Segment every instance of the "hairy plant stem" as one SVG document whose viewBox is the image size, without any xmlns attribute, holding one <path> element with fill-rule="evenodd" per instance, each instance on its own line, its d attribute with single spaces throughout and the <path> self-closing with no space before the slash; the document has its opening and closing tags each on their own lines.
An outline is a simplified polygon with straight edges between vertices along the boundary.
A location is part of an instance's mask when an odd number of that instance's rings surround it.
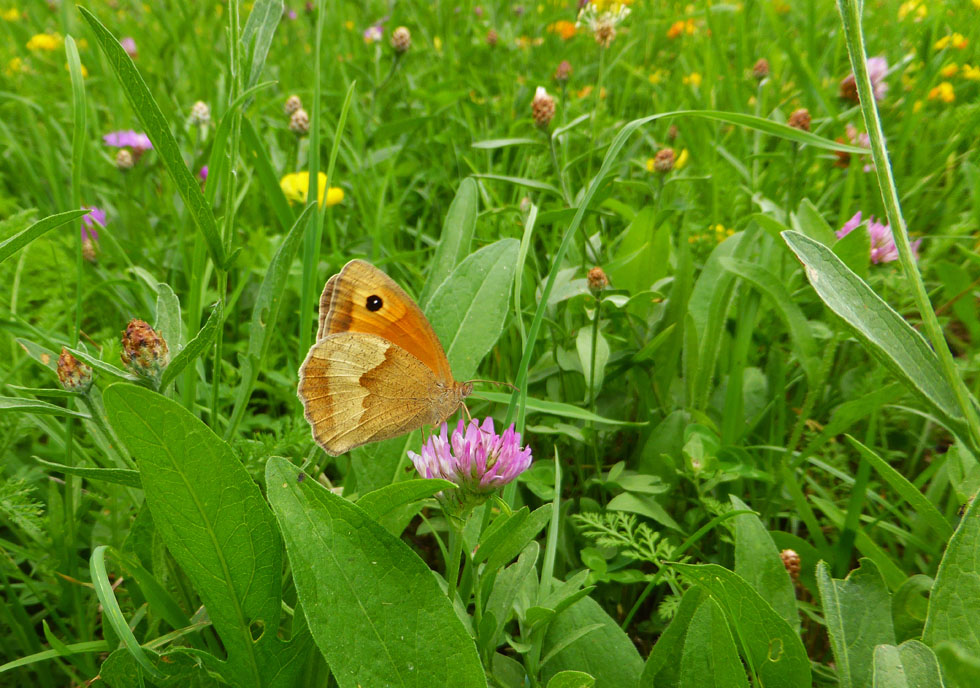
<svg viewBox="0 0 980 688">
<path fill-rule="evenodd" d="M 861 23 L 861 12 L 863 4 L 860 0 L 837 0 L 847 47 L 858 90 L 861 109 L 870 140 L 872 158 L 888 222 L 891 226 L 903 271 L 909 283 L 927 335 L 938 357 L 945 377 L 952 389 L 965 419 L 974 450 L 980 449 L 980 419 L 965 383 L 958 371 L 914 258 L 902 212 L 869 73 Z"/>
<path fill-rule="evenodd" d="M 452 522 L 451 516 L 449 520 L 449 553 L 446 566 L 447 593 L 451 603 L 454 603 L 457 589 L 463 540 L 462 530 L 457 528 Z"/>
</svg>

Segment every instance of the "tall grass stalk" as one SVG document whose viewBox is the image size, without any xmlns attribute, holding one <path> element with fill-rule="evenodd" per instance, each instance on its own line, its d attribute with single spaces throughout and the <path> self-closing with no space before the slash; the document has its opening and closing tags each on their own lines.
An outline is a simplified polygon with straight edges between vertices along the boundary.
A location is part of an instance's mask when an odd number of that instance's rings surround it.
<svg viewBox="0 0 980 688">
<path fill-rule="evenodd" d="M 927 336 L 939 358 L 944 375 L 956 396 L 958 404 L 965 418 L 974 449 L 980 449 L 980 419 L 965 383 L 959 374 L 913 255 L 885 142 L 884 135 L 869 73 L 861 20 L 862 0 L 837 0 L 850 60 L 856 79 L 862 112 L 870 140 L 872 157 L 887 219 L 892 228 L 900 263 L 912 289 L 912 294 L 920 313 Z"/>
</svg>

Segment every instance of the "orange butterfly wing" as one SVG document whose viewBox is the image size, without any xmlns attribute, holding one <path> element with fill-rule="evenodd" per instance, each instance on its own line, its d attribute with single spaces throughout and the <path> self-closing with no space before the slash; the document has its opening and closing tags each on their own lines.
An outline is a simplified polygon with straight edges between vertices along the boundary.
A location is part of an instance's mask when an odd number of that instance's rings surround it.
<svg viewBox="0 0 980 688">
<path fill-rule="evenodd" d="M 319 308 L 318 340 L 333 334 L 351 332 L 377 335 L 410 353 L 427 366 L 443 384 L 450 385 L 454 382 L 449 362 L 442 346 L 428 320 L 411 297 L 383 271 L 362 260 L 352 260 L 338 273 L 328 280 L 322 293 Z"/>
</svg>

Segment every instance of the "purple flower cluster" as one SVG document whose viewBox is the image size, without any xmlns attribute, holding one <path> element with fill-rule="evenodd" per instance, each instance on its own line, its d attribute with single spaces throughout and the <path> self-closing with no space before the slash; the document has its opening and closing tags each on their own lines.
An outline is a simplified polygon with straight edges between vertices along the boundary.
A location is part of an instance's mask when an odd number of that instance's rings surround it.
<svg viewBox="0 0 980 688">
<path fill-rule="evenodd" d="M 153 146 L 146 134 L 142 132 L 138 133 L 132 130 L 111 132 L 103 136 L 103 140 L 106 146 L 121 148 L 130 148 L 137 152 L 142 152 L 147 150 L 151 150 Z"/>
<path fill-rule="evenodd" d="M 875 220 L 874 216 L 870 216 L 866 223 L 870 238 L 870 256 L 871 262 L 876 264 L 890 262 L 898 260 L 898 253 L 891 227 Z M 862 213 L 859 211 L 836 232 L 837 239 L 842 238 L 863 224 L 862 219 Z M 911 243 L 913 258 L 918 259 L 918 250 L 921 243 L 921 238 Z"/>
<path fill-rule="evenodd" d="M 473 418 L 467 426 L 461 419 L 450 438 L 447 425 L 443 424 L 439 435 L 431 435 L 421 449 L 421 454 L 407 452 L 419 474 L 425 478 L 439 478 L 451 481 L 470 494 L 487 495 L 510 482 L 529 467 L 532 459 L 530 447 L 521 448 L 521 437 L 512 424 L 502 435 L 496 434 L 492 418 L 487 417 L 481 426 Z"/>
<path fill-rule="evenodd" d="M 96 207 L 88 206 L 82 206 L 90 211 L 82 217 L 83 228 L 81 229 L 82 239 L 99 240 L 97 226 L 104 228 L 106 223 L 106 215 L 105 211 Z"/>
</svg>

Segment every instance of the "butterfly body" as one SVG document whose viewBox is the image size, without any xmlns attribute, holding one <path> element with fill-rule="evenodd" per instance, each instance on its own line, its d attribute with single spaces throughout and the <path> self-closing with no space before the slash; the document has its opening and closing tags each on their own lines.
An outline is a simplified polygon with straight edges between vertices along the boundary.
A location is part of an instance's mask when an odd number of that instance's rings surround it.
<svg viewBox="0 0 980 688">
<path fill-rule="evenodd" d="M 327 281 L 320 301 L 318 338 L 300 368 L 298 394 L 316 440 L 330 455 L 338 455 L 363 444 L 392 438 L 423 426 L 440 424 L 456 411 L 472 390 L 472 384 L 455 382 L 444 351 L 430 324 L 414 301 L 386 274 L 364 261 L 354 260 Z"/>
</svg>

